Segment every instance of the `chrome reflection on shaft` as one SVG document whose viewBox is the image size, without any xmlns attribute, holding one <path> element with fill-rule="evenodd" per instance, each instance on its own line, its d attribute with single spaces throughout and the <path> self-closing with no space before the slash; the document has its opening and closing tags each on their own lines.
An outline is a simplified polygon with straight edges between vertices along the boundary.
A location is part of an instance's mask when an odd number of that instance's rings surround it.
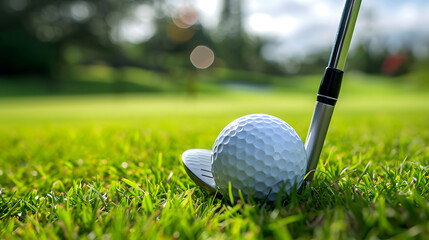
<svg viewBox="0 0 429 240">
<path fill-rule="evenodd" d="M 349 49 L 350 44 L 357 19 L 361 3 L 361 0 L 347 0 L 343 11 L 338 30 L 336 38 L 334 45 L 332 49 L 328 67 L 334 68 L 340 70 L 344 70 L 344 68 Z"/>
<path fill-rule="evenodd" d="M 305 143 L 305 147 L 307 155 L 307 168 L 306 173 L 316 169 L 319 159 L 320 154 L 323 147 L 324 142 L 330 122 L 334 109 L 333 105 L 322 103 L 317 101 L 315 107 L 307 137 Z M 307 176 L 306 181 L 310 181 L 313 179 L 314 171 Z"/>
</svg>

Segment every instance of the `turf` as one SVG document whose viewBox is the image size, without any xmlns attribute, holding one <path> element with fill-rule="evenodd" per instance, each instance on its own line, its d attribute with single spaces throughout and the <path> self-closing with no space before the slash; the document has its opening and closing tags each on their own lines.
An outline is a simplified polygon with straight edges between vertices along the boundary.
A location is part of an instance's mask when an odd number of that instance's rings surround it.
<svg viewBox="0 0 429 240">
<path fill-rule="evenodd" d="M 248 200 L 231 203 L 224 199 L 217 199 L 198 188 L 186 174 L 180 160 L 181 153 L 188 148 L 210 148 L 220 130 L 235 118 L 248 113 L 267 113 L 285 119 L 304 139 L 314 105 L 314 95 L 289 91 L 281 93 L 253 92 L 231 92 L 223 94 L 193 96 L 169 95 L 75 96 L 20 98 L 2 98 L 0 102 L 0 238 L 41 239 L 195 239 L 258 239 L 262 238 L 297 239 L 321 238 L 326 239 L 359 239 L 412 238 L 425 239 L 429 234 L 429 147 L 429 102 L 426 93 L 409 92 L 398 94 L 400 88 L 378 94 L 354 92 L 346 87 L 337 106 L 313 183 L 300 192 L 291 194 L 287 199 L 268 205 Z M 372 83 L 350 83 L 362 87 Z M 389 89 L 381 83 L 381 89 Z"/>
</svg>

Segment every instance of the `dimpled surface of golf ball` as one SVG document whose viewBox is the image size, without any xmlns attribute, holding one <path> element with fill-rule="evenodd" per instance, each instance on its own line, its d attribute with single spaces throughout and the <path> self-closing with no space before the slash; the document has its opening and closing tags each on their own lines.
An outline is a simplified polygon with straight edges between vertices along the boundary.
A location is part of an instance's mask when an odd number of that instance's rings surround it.
<svg viewBox="0 0 429 240">
<path fill-rule="evenodd" d="M 252 114 L 238 118 L 225 127 L 218 136 L 214 144 L 212 152 L 212 172 L 220 193 L 225 196 L 229 196 L 229 182 L 231 185 L 232 194 L 235 199 L 239 199 L 239 195 L 238 191 L 240 188 L 245 200 L 250 193 L 257 200 L 275 201 L 279 193 L 289 193 L 295 187 L 300 187 L 304 178 L 306 166 L 306 154 L 303 143 L 296 131 L 285 122 L 278 118 L 270 115 L 260 114 Z"/>
</svg>

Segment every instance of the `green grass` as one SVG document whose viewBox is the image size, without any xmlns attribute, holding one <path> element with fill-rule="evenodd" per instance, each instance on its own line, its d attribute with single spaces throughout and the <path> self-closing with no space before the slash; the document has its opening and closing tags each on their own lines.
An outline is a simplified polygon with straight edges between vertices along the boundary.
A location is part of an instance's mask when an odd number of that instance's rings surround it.
<svg viewBox="0 0 429 240">
<path fill-rule="evenodd" d="M 359 79 L 346 82 L 332 122 L 313 183 L 299 194 L 295 193 L 283 202 L 272 206 L 250 202 L 239 202 L 231 206 L 227 200 L 213 198 L 196 186 L 186 174 L 181 164 L 180 153 L 189 148 L 210 148 L 220 130 L 235 118 L 248 113 L 266 113 L 280 117 L 293 126 L 301 137 L 305 137 L 314 105 L 314 94 L 289 91 L 278 93 L 230 93 L 189 97 L 178 95 L 122 95 L 37 97 L 27 98 L 1 98 L 0 104 L 0 238 L 41 239 L 148 239 L 208 239 L 242 239 L 262 238 L 299 239 L 320 238 L 329 239 L 426 238 L 429 234 L 429 100 L 426 94 L 409 91 L 401 94 L 400 87 Z M 361 93 L 368 86 L 374 90 Z"/>
</svg>

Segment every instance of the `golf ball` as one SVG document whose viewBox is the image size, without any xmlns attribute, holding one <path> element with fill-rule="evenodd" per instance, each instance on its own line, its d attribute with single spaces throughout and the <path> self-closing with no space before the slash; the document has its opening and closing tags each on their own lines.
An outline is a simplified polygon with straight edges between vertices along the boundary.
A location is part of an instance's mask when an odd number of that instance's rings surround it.
<svg viewBox="0 0 429 240">
<path fill-rule="evenodd" d="M 306 166 L 306 154 L 303 143 L 299 136 L 293 128 L 281 119 L 273 116 L 262 114 L 252 114 L 238 118 L 225 127 L 218 136 L 214 144 L 212 151 L 212 172 L 216 183 L 222 195 L 228 196 L 229 192 L 229 184 L 231 184 L 232 195 L 235 199 L 239 199 L 239 195 L 238 191 L 240 188 L 244 198 L 251 194 L 258 200 L 275 201 L 279 192 L 288 193 L 295 187 L 300 187 L 304 178 Z"/>
</svg>

